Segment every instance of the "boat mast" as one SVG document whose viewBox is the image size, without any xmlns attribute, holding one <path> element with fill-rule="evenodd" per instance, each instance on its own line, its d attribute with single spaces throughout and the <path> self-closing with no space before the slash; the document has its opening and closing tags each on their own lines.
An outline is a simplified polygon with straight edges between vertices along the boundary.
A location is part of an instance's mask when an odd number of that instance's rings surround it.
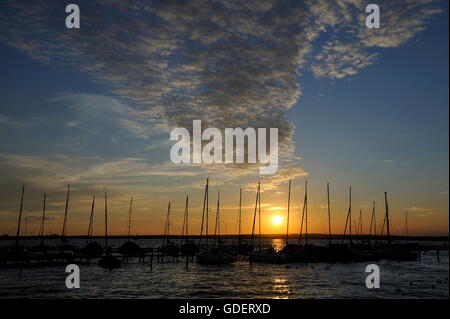
<svg viewBox="0 0 450 319">
<path fill-rule="evenodd" d="M 305 245 L 309 244 L 308 243 L 308 208 L 307 191 L 307 181 L 305 181 Z"/>
<path fill-rule="evenodd" d="M 240 189 L 239 204 L 239 212 L 238 229 L 238 246 L 240 249 L 241 245 L 241 228 L 242 210 L 242 189 Z"/>
<path fill-rule="evenodd" d="M 203 204 L 202 213 L 201 229 L 200 233 L 199 244 L 199 247 L 201 244 L 203 233 L 205 218 L 206 200 L 207 199 L 208 187 L 209 178 L 208 177 L 206 183 L 205 187 Z"/>
<path fill-rule="evenodd" d="M 330 201 L 329 183 L 328 181 L 327 184 L 327 202 L 328 218 L 328 222 L 329 240 L 329 244 L 331 244 L 331 224 Z"/>
<path fill-rule="evenodd" d="M 306 202 L 306 192 L 305 192 L 303 205 L 302 212 L 302 216 L 301 220 L 299 236 L 298 241 L 298 245 L 302 244 L 301 243 L 303 231 L 303 227 L 305 214 Z"/>
<path fill-rule="evenodd" d="M 188 234 L 189 218 L 189 203 L 188 194 L 186 197 L 186 223 L 185 227 L 186 241 L 188 240 L 189 232 Z"/>
<path fill-rule="evenodd" d="M 220 227 L 219 222 L 220 224 L 220 192 L 218 192 L 218 197 L 217 201 L 216 214 L 215 226 L 214 235 L 213 247 L 215 247 L 217 240 L 218 247 L 219 245 Z"/>
<path fill-rule="evenodd" d="M 369 237 L 372 233 L 372 225 L 374 229 L 374 234 L 375 240 L 376 242 L 376 227 L 375 210 L 375 201 L 373 201 L 373 205 L 371 221 L 370 226 L 369 233 Z"/>
<path fill-rule="evenodd" d="M 70 189 L 70 185 L 68 185 L 67 192 L 65 208 L 65 212 L 64 216 L 63 225 L 61 236 L 61 246 L 63 243 L 65 238 L 66 232 L 67 217 L 68 211 L 69 197 Z"/>
<path fill-rule="evenodd" d="M 290 207 L 291 189 L 291 178 L 289 181 L 288 198 L 287 216 L 286 234 L 286 241 L 285 239 L 286 246 L 288 245 L 289 237 L 289 227 L 290 211 Z"/>
<path fill-rule="evenodd" d="M 253 220 L 252 229 L 251 240 L 250 245 L 253 249 L 253 245 L 254 237 L 255 227 L 257 211 L 258 202 L 259 194 L 260 182 L 258 182 L 256 198 L 255 205 Z"/>
<path fill-rule="evenodd" d="M 23 203 L 24 195 L 25 185 L 23 185 L 22 188 L 21 198 L 19 214 L 17 231 L 16 236 L 16 241 L 15 245 L 17 249 L 19 246 L 20 231 L 21 225 L 21 221 L 23 209 Z"/>
<path fill-rule="evenodd" d="M 390 231 L 389 214 L 389 209 L 388 205 L 387 192 L 385 192 L 385 208 L 386 212 L 385 215 L 387 235 L 388 247 L 390 244 Z"/>
<path fill-rule="evenodd" d="M 164 235 L 164 242 L 167 244 L 169 240 L 169 236 L 170 220 L 169 222 L 170 216 L 170 207 L 171 203 L 169 201 L 168 206 L 166 218 L 165 228 Z"/>
<path fill-rule="evenodd" d="M 108 226 L 107 209 L 107 192 L 105 191 L 104 199 L 105 201 L 105 235 L 105 248 L 106 256 L 108 256 Z"/>
<path fill-rule="evenodd" d="M 43 208 L 42 218 L 41 227 L 40 238 L 41 236 L 41 242 L 40 240 L 41 246 L 42 246 L 44 242 L 44 230 L 45 220 L 46 202 L 46 193 L 44 193 Z"/>
<path fill-rule="evenodd" d="M 262 241 L 261 224 L 261 195 L 260 186 L 258 189 L 259 194 L 258 197 L 258 214 L 259 220 L 258 224 L 259 228 L 259 251 L 262 251 Z"/>
<path fill-rule="evenodd" d="M 376 216 L 375 201 L 373 201 L 373 211 L 374 225 L 374 229 L 375 243 L 377 243 L 377 239 L 376 235 L 377 237 L 376 224 Z"/>
<path fill-rule="evenodd" d="M 88 231 L 87 236 L 87 245 L 89 242 L 89 240 L 92 235 L 93 227 L 93 218 L 95 203 L 95 195 L 93 195 L 93 200 L 92 202 L 90 215 Z"/>
<path fill-rule="evenodd" d="M 352 218 L 352 192 L 351 187 L 350 185 L 349 192 L 349 215 L 350 225 L 349 230 L 350 246 L 352 243 L 352 228 L 351 224 Z"/>
<path fill-rule="evenodd" d="M 130 200 L 129 214 L 128 227 L 128 234 L 127 238 L 128 242 L 130 240 L 131 230 L 131 221 L 132 209 L 133 197 L 131 197 Z"/>
<path fill-rule="evenodd" d="M 208 245 L 209 227 L 209 179 L 207 179 L 206 192 L 206 229 L 205 236 L 206 234 L 205 242 L 206 248 Z"/>
<path fill-rule="evenodd" d="M 184 216 L 182 228 L 181 241 L 182 242 L 184 238 L 184 241 L 187 242 L 188 236 L 188 196 L 187 194 L 186 198 Z"/>
</svg>

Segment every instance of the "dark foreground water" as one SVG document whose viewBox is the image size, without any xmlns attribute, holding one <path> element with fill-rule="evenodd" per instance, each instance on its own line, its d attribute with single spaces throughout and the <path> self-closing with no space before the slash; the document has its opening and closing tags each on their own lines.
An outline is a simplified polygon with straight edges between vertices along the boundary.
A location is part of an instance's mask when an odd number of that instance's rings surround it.
<svg viewBox="0 0 450 319">
<path fill-rule="evenodd" d="M 139 264 L 137 260 L 132 260 L 121 268 L 110 271 L 98 267 L 95 261 L 88 265 L 80 265 L 80 289 L 67 289 L 65 283 L 66 275 L 64 266 L 56 266 L 41 268 L 23 269 L 21 273 L 16 269 L 0 269 L 0 298 L 184 298 L 188 299 L 195 298 L 448 298 L 449 278 L 448 251 L 440 251 L 440 263 L 437 262 L 436 251 L 422 252 L 421 261 L 409 262 L 381 261 L 376 263 L 380 266 L 381 278 L 380 289 L 367 289 L 365 283 L 367 263 L 313 264 L 290 264 L 286 265 L 262 264 L 249 265 L 247 261 L 241 260 L 231 265 L 213 266 L 199 265 L 195 262 L 190 262 L 187 270 L 183 261 L 176 263 L 169 262 L 169 258 L 163 263 L 154 262 L 152 271 L 148 262 Z M 141 239 L 135 242 L 144 247 L 156 247 L 160 241 L 152 239 Z M 112 240 L 113 246 L 119 246 L 124 240 Z M 282 245 L 282 241 L 274 239 L 271 243 L 275 246 Z M 78 244 L 75 239 L 72 244 Z"/>
</svg>

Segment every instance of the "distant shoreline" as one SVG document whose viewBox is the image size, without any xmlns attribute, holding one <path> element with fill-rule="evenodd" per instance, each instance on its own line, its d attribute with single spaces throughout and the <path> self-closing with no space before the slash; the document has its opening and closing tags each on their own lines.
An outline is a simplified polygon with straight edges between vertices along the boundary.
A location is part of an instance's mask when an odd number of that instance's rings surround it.
<svg viewBox="0 0 450 319">
<path fill-rule="evenodd" d="M 436 241 L 449 241 L 449 236 L 412 236 L 390 235 L 391 240 L 403 240 Z M 360 239 L 369 240 L 386 240 L 387 236 L 359 235 L 352 235 L 352 240 L 362 240 Z M 132 239 L 157 239 L 167 237 L 163 235 L 135 235 L 129 237 Z M 268 239 L 285 239 L 286 235 L 280 234 L 263 234 L 262 237 Z M 325 240 L 329 239 L 329 235 L 325 234 L 308 234 L 308 239 L 321 239 Z M 348 239 L 348 236 L 340 235 L 336 234 L 331 236 L 331 240 L 337 240 Z M 128 235 L 108 235 L 108 238 L 113 239 L 127 239 Z M 85 239 L 89 236 L 83 235 L 79 235 L 75 236 L 66 236 L 65 239 Z M 15 240 L 17 236 L 1 235 L 0 240 Z M 61 239 L 60 235 L 55 234 L 53 235 L 48 235 L 44 236 L 44 239 Z M 20 236 L 20 239 L 40 239 L 40 236 L 32 235 L 34 236 Z M 227 235 L 220 235 L 221 238 L 237 238 L 238 234 L 229 234 Z M 297 234 L 290 234 L 289 239 L 294 241 L 298 239 L 299 235 Z M 251 234 L 242 234 L 241 239 L 251 239 Z M 168 238 L 176 239 L 184 237 L 180 235 L 169 235 Z M 200 238 L 200 235 L 189 235 L 188 238 L 195 239 Z M 101 235 L 98 235 L 89 237 L 101 239 L 105 237 Z M 215 235 L 208 235 L 207 238 L 213 238 Z M 304 240 L 305 235 L 301 236 Z M 202 237 L 206 237 L 204 234 Z M 258 235 L 254 236 L 258 238 Z"/>
</svg>

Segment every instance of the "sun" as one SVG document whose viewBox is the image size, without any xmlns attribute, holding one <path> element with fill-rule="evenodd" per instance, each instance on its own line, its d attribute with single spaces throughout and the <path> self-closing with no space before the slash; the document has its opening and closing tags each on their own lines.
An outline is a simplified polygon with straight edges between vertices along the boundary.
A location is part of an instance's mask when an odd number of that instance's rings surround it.
<svg viewBox="0 0 450 319">
<path fill-rule="evenodd" d="M 276 225 L 280 225 L 283 221 L 284 218 L 280 216 L 276 216 L 272 217 L 272 223 Z"/>
</svg>

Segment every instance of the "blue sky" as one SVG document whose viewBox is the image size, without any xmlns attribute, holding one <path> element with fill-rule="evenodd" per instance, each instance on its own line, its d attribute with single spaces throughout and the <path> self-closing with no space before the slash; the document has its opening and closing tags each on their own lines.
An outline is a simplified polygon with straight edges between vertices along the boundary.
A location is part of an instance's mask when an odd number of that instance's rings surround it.
<svg viewBox="0 0 450 319">
<path fill-rule="evenodd" d="M 62 5 L 51 1 L 44 6 L 37 3 L 28 8 L 5 1 L 0 30 L 6 31 L 0 37 L 0 96 L 0 160 L 2 200 L 0 215 L 6 233 L 14 229 L 20 184 L 27 183 L 27 212 L 37 221 L 42 191 L 50 192 L 55 233 L 62 213 L 65 185 L 73 184 L 72 224 L 74 233 L 83 233 L 91 195 L 108 189 L 111 193 L 114 232 L 125 232 L 126 208 L 130 195 L 135 196 L 137 221 L 139 233 L 162 233 L 166 201 L 175 201 L 175 215 L 183 211 L 182 198 L 190 192 L 194 211 L 199 209 L 204 178 L 211 175 L 215 191 L 220 190 L 225 194 L 224 209 L 230 213 L 226 227 L 233 233 L 238 187 L 246 189 L 245 203 L 250 212 L 256 182 L 262 178 L 267 219 L 274 214 L 285 215 L 287 179 L 294 179 L 294 207 L 299 208 L 303 194 L 303 182 L 306 176 L 310 184 L 313 231 L 324 232 L 325 183 L 331 181 L 336 232 L 340 232 L 346 211 L 348 186 L 352 185 L 355 193 L 354 208 L 369 214 L 371 201 L 376 199 L 380 217 L 384 190 L 389 192 L 393 208 L 394 232 L 402 233 L 404 210 L 412 212 L 410 234 L 448 234 L 448 1 L 434 1 L 420 5 L 382 2 L 382 33 L 368 33 L 356 20 L 363 14 L 364 2 L 357 1 L 336 7 L 328 2 L 306 2 L 298 6 L 287 0 L 275 7 L 271 1 L 248 2 L 246 9 L 224 6 L 227 12 L 214 15 L 216 8 L 199 9 L 201 1 L 191 1 L 186 10 L 193 14 L 184 16 L 181 4 L 165 5 L 158 1 L 151 2 L 154 7 L 146 8 L 139 2 L 129 8 L 126 1 L 113 1 L 105 11 L 113 14 L 99 21 L 96 14 L 102 6 L 80 2 L 83 22 L 78 34 L 61 27 L 57 8 Z M 186 126 L 193 119 L 201 119 L 217 127 L 260 126 L 265 123 L 280 129 L 281 164 L 279 174 L 264 178 L 257 173 L 232 167 L 176 166 L 169 162 L 169 130 L 175 126 Z M 37 26 L 33 30 L 14 15 L 19 8 Z M 260 29 L 248 29 L 246 21 L 253 21 Z M 31 16 L 39 7 L 43 16 Z M 283 231 L 266 226 L 266 232 Z M 344 21 L 349 14 L 354 15 L 354 20 Z M 147 32 L 151 26 L 160 32 Z M 174 232 L 179 225 L 175 217 Z"/>
</svg>

